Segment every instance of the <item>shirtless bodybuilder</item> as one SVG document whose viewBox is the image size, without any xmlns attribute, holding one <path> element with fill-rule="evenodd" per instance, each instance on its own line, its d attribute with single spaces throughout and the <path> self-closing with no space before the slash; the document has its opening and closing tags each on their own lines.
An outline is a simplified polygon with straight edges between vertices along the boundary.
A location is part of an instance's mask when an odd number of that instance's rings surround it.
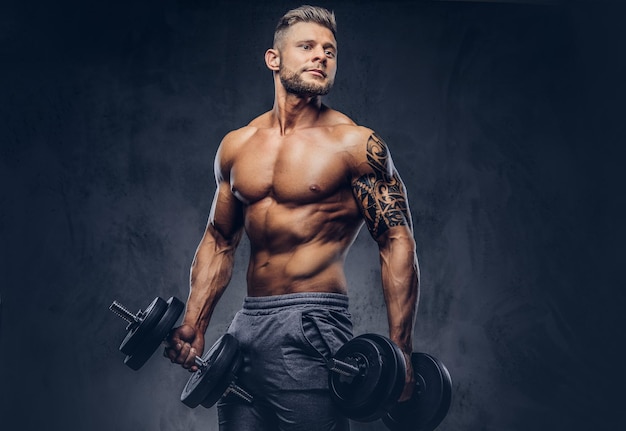
<svg viewBox="0 0 626 431">
<path fill-rule="evenodd" d="M 215 158 L 216 191 L 208 223 L 191 268 L 190 293 L 182 325 L 171 333 L 165 356 L 195 372 L 193 356 L 203 354 L 205 333 L 213 311 L 231 278 L 235 250 L 244 231 L 249 239 L 251 250 L 247 274 L 247 297 L 228 330 L 239 340 L 246 363 L 238 382 L 255 396 L 254 406 L 227 395 L 217 404 L 221 430 L 261 430 L 265 429 L 348 430 L 348 421 L 338 415 L 329 400 L 324 356 L 331 355 L 353 335 L 347 299 L 348 288 L 343 268 L 346 254 L 364 223 L 379 247 L 383 289 L 391 338 L 404 351 L 409 368 L 402 400 L 408 399 L 414 382 L 409 358 L 412 351 L 412 334 L 417 304 L 419 272 L 405 187 L 394 166 L 386 143 L 372 130 L 355 124 L 350 118 L 322 104 L 321 97 L 329 92 L 337 72 L 337 50 L 335 16 L 323 8 L 304 6 L 288 12 L 280 20 L 275 33 L 273 47 L 265 52 L 265 63 L 273 73 L 275 96 L 274 107 L 242 128 L 225 135 Z"/>
</svg>

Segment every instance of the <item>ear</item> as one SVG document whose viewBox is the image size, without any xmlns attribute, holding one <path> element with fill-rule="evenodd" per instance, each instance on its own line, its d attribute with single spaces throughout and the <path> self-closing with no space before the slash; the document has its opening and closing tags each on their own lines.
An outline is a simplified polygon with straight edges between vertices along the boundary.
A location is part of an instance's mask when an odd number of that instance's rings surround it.
<svg viewBox="0 0 626 431">
<path fill-rule="evenodd" d="M 271 48 L 273 49 L 268 49 L 265 54 L 265 59 L 266 65 L 270 70 L 275 71 L 275 72 L 279 70 L 280 62 L 280 54 L 278 50 Z"/>
</svg>

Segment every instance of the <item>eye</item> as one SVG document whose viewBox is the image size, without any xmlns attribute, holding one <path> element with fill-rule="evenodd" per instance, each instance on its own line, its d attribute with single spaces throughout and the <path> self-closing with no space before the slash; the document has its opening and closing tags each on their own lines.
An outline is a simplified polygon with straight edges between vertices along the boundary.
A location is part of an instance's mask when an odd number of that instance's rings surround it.
<svg viewBox="0 0 626 431">
<path fill-rule="evenodd" d="M 311 48 L 311 46 L 307 44 L 303 45 L 302 44 L 302 48 L 305 50 L 310 50 Z"/>
<path fill-rule="evenodd" d="M 325 51 L 326 56 L 330 58 L 335 58 L 335 53 L 332 51 L 326 50 L 328 51 Z"/>
</svg>

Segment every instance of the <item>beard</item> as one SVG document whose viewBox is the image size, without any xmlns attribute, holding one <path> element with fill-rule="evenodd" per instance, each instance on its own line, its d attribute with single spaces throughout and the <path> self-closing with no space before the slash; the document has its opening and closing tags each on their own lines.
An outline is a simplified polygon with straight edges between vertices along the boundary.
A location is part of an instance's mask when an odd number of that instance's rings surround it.
<svg viewBox="0 0 626 431">
<path fill-rule="evenodd" d="M 286 70 L 281 63 L 279 70 L 279 77 L 282 84 L 288 93 L 300 96 L 307 97 L 322 96 L 328 94 L 333 85 L 333 80 L 327 80 L 326 83 L 306 82 L 302 79 L 301 73 L 293 72 Z"/>
</svg>

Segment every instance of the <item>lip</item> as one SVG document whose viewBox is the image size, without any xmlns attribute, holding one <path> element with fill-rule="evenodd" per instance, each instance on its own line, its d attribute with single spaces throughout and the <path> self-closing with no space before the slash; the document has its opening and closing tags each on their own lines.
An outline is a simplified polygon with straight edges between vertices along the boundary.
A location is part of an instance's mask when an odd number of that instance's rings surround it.
<svg viewBox="0 0 626 431">
<path fill-rule="evenodd" d="M 327 76 L 325 72 L 320 69 L 308 69 L 307 72 L 309 72 L 318 76 L 326 78 L 325 77 Z"/>
</svg>

